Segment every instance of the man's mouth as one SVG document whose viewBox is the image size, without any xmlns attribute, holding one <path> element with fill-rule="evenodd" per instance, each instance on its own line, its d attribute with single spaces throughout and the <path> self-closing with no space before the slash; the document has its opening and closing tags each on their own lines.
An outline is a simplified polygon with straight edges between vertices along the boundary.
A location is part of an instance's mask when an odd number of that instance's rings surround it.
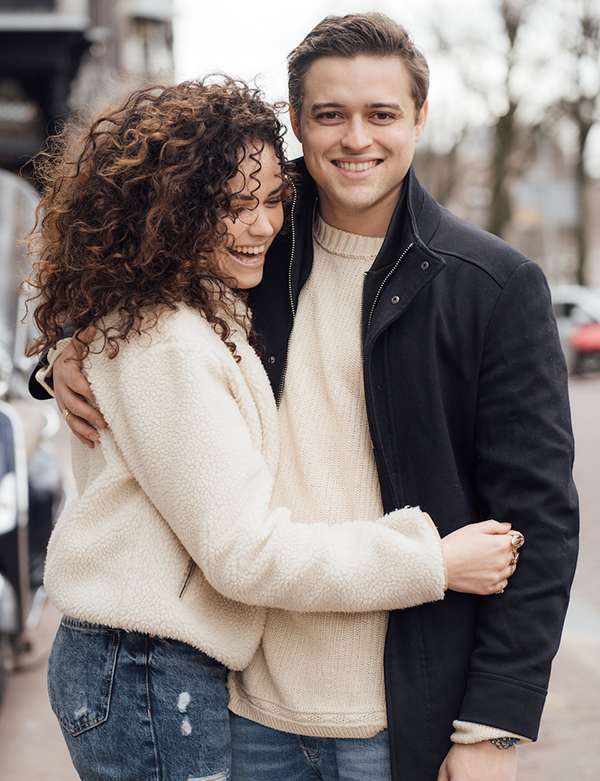
<svg viewBox="0 0 600 781">
<path fill-rule="evenodd" d="M 380 164 L 380 160 L 373 160 L 362 162 L 351 162 L 334 160 L 335 165 L 343 170 L 351 172 L 362 172 L 373 168 Z"/>
</svg>

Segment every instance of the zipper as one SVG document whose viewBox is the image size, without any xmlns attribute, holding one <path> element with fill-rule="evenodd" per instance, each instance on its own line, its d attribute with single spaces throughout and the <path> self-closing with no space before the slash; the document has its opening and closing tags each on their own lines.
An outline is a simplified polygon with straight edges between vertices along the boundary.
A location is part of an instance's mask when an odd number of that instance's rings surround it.
<svg viewBox="0 0 600 781">
<path fill-rule="evenodd" d="M 184 593 L 197 566 L 194 560 L 190 558 L 190 561 L 186 575 L 186 577 L 178 597 L 181 599 Z"/>
<path fill-rule="evenodd" d="M 397 260 L 393 267 L 385 277 L 380 286 L 373 301 L 367 325 L 365 332 L 365 336 L 371 324 L 376 304 L 381 294 L 383 289 L 391 275 L 393 274 L 410 249 L 415 245 L 412 241 L 401 254 Z M 372 415 L 369 403 L 369 397 L 367 393 L 366 381 L 363 375 L 363 383 L 365 387 L 365 401 L 367 409 L 367 414 L 369 429 L 373 445 L 373 450 L 375 454 L 376 444 L 371 427 L 371 419 Z M 362 342 L 362 353 L 363 373 L 364 371 L 364 363 L 365 359 L 364 350 L 364 336 Z M 361 305 L 361 323 L 363 319 L 364 307 L 364 296 L 363 294 Z M 389 476 L 386 469 L 386 476 L 388 487 L 390 484 Z M 363 289 L 364 291 L 364 285 L 368 272 L 364 272 Z M 379 475 L 379 468 L 376 464 L 377 471 Z"/>
<path fill-rule="evenodd" d="M 292 315 L 292 328 L 295 321 L 296 311 L 293 298 L 292 277 L 292 267 L 295 255 L 296 241 L 296 232 L 294 214 L 295 216 L 295 208 L 297 201 L 297 192 L 295 187 L 292 183 L 294 193 L 290 215 L 292 236 L 292 244 L 288 269 L 288 291 L 290 304 Z M 287 339 L 286 348 L 285 359 L 277 394 L 276 397 L 276 404 L 279 406 L 282 394 L 288 363 L 288 353 L 291 336 L 291 329 Z"/>
<path fill-rule="evenodd" d="M 395 271 L 410 249 L 414 246 L 414 242 L 411 242 L 408 246 L 402 253 L 392 268 L 385 277 L 381 284 L 373 301 L 367 325 L 367 332 L 370 327 L 375 308 L 381 293 L 389 278 Z"/>
</svg>

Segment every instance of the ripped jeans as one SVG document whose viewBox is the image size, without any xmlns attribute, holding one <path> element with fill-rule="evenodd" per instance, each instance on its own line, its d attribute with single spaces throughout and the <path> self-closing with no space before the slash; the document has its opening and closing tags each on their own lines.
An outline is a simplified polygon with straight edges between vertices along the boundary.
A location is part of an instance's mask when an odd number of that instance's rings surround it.
<svg viewBox="0 0 600 781">
<path fill-rule="evenodd" d="M 75 767 L 82 781 L 228 781 L 230 776 L 231 748 L 226 682 L 227 670 L 223 665 L 183 642 L 86 623 L 64 616 L 52 647 L 48 668 L 48 686 L 51 705 L 59 721 Z"/>
</svg>

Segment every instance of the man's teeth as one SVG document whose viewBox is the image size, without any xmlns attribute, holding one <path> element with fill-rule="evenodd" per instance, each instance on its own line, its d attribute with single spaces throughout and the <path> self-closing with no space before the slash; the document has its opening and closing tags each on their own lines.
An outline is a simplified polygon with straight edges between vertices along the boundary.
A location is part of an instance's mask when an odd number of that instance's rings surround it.
<svg viewBox="0 0 600 781">
<path fill-rule="evenodd" d="M 263 253 L 265 250 L 265 244 L 260 246 L 236 246 L 232 247 L 233 251 L 238 253 L 255 255 Z"/>
<path fill-rule="evenodd" d="M 370 169 L 374 167 L 378 164 L 378 161 L 360 162 L 356 163 L 350 162 L 343 162 L 337 161 L 336 165 L 344 170 L 354 172 L 359 172 L 364 171 Z"/>
</svg>

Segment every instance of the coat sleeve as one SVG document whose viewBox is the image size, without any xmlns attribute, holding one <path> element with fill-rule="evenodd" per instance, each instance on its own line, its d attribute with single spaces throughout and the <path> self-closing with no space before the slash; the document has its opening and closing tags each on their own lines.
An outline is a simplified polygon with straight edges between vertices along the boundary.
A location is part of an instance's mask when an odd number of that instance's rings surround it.
<svg viewBox="0 0 600 781">
<path fill-rule="evenodd" d="M 254 446 L 243 413 L 233 395 L 220 356 L 191 342 L 175 345 L 153 344 L 134 360 L 119 357 L 106 362 L 116 374 L 114 392 L 119 401 L 107 419 L 116 442 L 134 478 L 216 590 L 230 598 L 250 604 L 300 611 L 365 611 L 401 608 L 444 598 L 445 567 L 438 533 L 417 507 L 398 510 L 377 522 L 364 521 L 334 525 L 293 523 L 286 508 L 269 509 L 274 478 L 261 452 Z M 101 410 L 107 413 L 95 388 Z"/>
<path fill-rule="evenodd" d="M 480 377 L 476 427 L 476 483 L 483 516 L 511 522 L 526 536 L 518 567 L 502 597 L 481 600 L 475 650 L 472 655 L 468 687 L 459 719 L 493 726 L 535 739 L 547 690 L 551 664 L 558 648 L 576 562 L 578 527 L 578 501 L 572 478 L 573 446 L 565 360 L 560 347 L 548 286 L 539 265 L 528 261 L 515 269 L 500 295 L 488 327 Z"/>
</svg>

